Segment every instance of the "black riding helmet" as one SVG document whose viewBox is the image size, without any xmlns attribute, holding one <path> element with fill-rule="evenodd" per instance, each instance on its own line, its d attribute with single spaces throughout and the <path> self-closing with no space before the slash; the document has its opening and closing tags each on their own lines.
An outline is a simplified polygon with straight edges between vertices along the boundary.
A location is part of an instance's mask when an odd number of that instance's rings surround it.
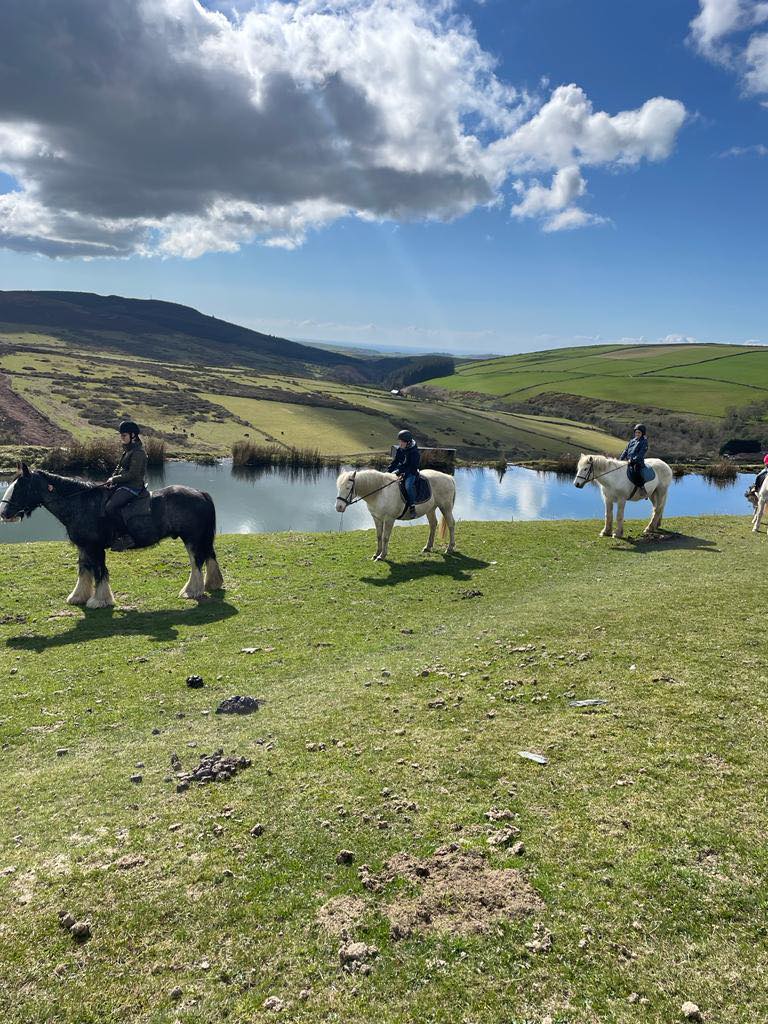
<svg viewBox="0 0 768 1024">
<path fill-rule="evenodd" d="M 398 435 L 398 440 L 403 440 L 407 442 L 411 442 L 414 440 L 413 435 L 409 430 L 401 430 Z"/>
<path fill-rule="evenodd" d="M 126 420 L 121 422 L 118 428 L 118 432 L 122 434 L 134 434 L 138 435 L 140 432 L 139 426 L 133 421 Z"/>
<path fill-rule="evenodd" d="M 647 432 L 645 425 L 641 423 L 638 423 L 634 426 L 633 431 L 640 431 L 645 436 Z"/>
</svg>

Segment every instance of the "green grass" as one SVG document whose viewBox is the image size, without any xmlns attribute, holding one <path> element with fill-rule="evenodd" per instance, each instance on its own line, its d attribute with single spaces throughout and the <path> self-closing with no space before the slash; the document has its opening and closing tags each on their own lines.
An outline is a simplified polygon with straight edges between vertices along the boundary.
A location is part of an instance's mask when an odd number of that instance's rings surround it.
<svg viewBox="0 0 768 1024">
<path fill-rule="evenodd" d="M 433 380 L 430 384 L 460 392 L 475 392 L 516 401 L 547 393 L 564 393 L 697 415 L 722 416 L 726 409 L 768 398 L 768 352 L 762 346 L 689 345 L 619 346 L 594 346 L 525 354 L 460 365 L 454 375 Z"/>
<path fill-rule="evenodd" d="M 241 367 L 192 367 L 89 349 L 86 358 L 73 344 L 63 350 L 59 339 L 17 334 L 0 336 L 0 373 L 7 374 L 13 390 L 79 441 L 114 436 L 114 424 L 127 415 L 163 434 L 171 453 L 204 452 L 227 455 L 235 442 L 245 439 L 300 448 L 319 448 L 324 455 L 347 456 L 387 451 L 398 430 L 405 424 L 432 443 L 457 449 L 468 458 L 504 455 L 517 458 L 554 457 L 571 450 L 618 451 L 621 443 L 607 432 L 572 420 L 493 414 L 469 407 L 459 400 L 449 402 L 393 398 L 386 389 L 285 375 L 268 375 Z M 11 344 L 3 351 L 2 340 Z"/>
<path fill-rule="evenodd" d="M 549 1014 L 557 1024 L 669 1024 L 692 999 L 712 1024 L 750 1024 L 768 1015 L 766 743 L 766 672 L 762 647 L 766 594 L 759 570 L 767 539 L 750 534 L 746 517 L 673 521 L 681 538 L 656 545 L 597 539 L 597 523 L 458 524 L 458 556 L 419 555 L 425 529 L 396 530 L 389 564 L 372 564 L 372 533 L 220 537 L 217 547 L 228 588 L 225 594 L 192 608 L 175 598 L 188 570 L 182 545 L 169 542 L 147 553 L 110 557 L 118 610 L 61 614 L 74 577 L 74 550 L 62 544 L 6 545 L 0 582 L 0 678 L 3 682 L 0 865 L 0 1005 L 4 1024 L 163 1024 L 274 1019 L 261 1005 L 272 994 L 287 1004 L 280 1020 L 303 1022 L 538 1024 Z M 451 841 L 489 852 L 494 866 L 519 866 L 546 905 L 539 918 L 555 937 L 550 954 L 527 952 L 534 920 L 517 919 L 485 935 L 392 940 L 383 913 L 393 893 L 368 893 L 355 872 L 403 850 L 422 856 Z M 338 942 L 315 924 L 317 910 L 339 893 L 362 897 L 370 911 L 359 937 L 382 951 L 369 977 L 346 975 L 338 969 Z M 253 758 L 253 766 L 229 782 L 178 794 L 167 776 L 173 751 L 187 764 L 218 747 Z M 488 847 L 485 811 L 508 806 L 518 817 L 525 856 Z M 204 713 L 235 692 L 267 700 L 256 716 L 235 720 Z M 93 938 L 79 947 L 57 925 L 60 908 L 93 922 Z M 596 712 L 570 708 L 570 697 L 607 699 Z M 518 758 L 523 748 L 547 754 L 546 768 Z M 204 675 L 206 688 L 190 691 L 183 682 L 190 672 Z M 343 847 L 357 855 L 352 867 L 335 864 Z M 413 813 L 395 813 L 400 798 L 418 803 Z M 145 859 L 130 870 L 117 865 L 126 855 Z"/>
</svg>

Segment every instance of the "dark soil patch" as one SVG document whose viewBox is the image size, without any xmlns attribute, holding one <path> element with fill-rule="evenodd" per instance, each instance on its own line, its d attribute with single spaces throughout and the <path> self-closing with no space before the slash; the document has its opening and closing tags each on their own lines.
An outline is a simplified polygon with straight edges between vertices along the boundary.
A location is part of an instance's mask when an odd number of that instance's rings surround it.
<svg viewBox="0 0 768 1024">
<path fill-rule="evenodd" d="M 432 857 L 420 860 L 407 853 L 397 854 L 386 862 L 381 872 L 374 874 L 364 865 L 359 873 L 363 885 L 371 891 L 381 892 L 391 883 L 402 879 L 413 884 L 409 891 L 399 896 L 383 910 L 390 921 L 392 938 L 404 938 L 420 932 L 432 931 L 450 934 L 482 934 L 501 923 L 539 912 L 544 908 L 543 902 L 519 870 L 510 868 L 496 869 L 491 867 L 486 856 L 480 851 L 461 851 L 455 843 L 436 851 Z"/>
<path fill-rule="evenodd" d="M 45 417 L 32 405 L 13 391 L 6 376 L 0 373 L 0 443 L 16 445 L 24 444 L 37 445 L 60 445 L 71 438 L 68 433 L 55 425 Z"/>
</svg>

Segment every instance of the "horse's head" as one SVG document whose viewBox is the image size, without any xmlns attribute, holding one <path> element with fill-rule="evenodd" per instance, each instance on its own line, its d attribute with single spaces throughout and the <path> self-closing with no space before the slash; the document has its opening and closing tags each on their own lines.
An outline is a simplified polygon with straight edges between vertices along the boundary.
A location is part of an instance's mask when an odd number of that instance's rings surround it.
<svg viewBox="0 0 768 1024">
<path fill-rule="evenodd" d="M 29 515 L 41 504 L 42 500 L 36 476 L 25 463 L 20 463 L 18 475 L 5 492 L 0 502 L 0 522 L 16 522 Z"/>
<path fill-rule="evenodd" d="M 579 460 L 574 480 L 574 484 L 577 488 L 581 489 L 594 478 L 594 461 L 592 456 L 588 455 L 582 454 Z"/>
<path fill-rule="evenodd" d="M 336 511 L 342 514 L 355 498 L 355 483 L 356 471 L 347 471 L 340 474 L 337 480 L 337 486 Z"/>
</svg>

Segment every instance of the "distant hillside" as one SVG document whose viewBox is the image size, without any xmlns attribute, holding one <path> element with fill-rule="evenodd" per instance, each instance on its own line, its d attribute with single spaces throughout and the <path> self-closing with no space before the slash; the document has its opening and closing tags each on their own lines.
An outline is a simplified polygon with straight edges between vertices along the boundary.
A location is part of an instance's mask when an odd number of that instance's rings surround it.
<svg viewBox="0 0 768 1024">
<path fill-rule="evenodd" d="M 256 368 L 290 369 L 290 365 L 324 368 L 337 367 L 360 368 L 361 361 L 349 355 L 330 352 L 251 330 L 201 313 L 193 308 L 175 303 L 73 292 L 35 291 L 0 291 L 0 326 L 7 331 L 18 327 L 26 333 L 34 330 L 101 349 L 112 348 L 138 356 L 217 365 L 237 363 Z"/>
<path fill-rule="evenodd" d="M 624 437 L 635 418 L 648 419 L 657 449 L 674 456 L 713 455 L 728 437 L 752 437 L 768 445 L 768 347 L 706 344 L 673 345 L 591 346 L 509 356 L 459 365 L 453 374 L 428 381 L 426 386 L 444 389 L 482 405 L 544 414 L 556 412 Z"/>
</svg>

